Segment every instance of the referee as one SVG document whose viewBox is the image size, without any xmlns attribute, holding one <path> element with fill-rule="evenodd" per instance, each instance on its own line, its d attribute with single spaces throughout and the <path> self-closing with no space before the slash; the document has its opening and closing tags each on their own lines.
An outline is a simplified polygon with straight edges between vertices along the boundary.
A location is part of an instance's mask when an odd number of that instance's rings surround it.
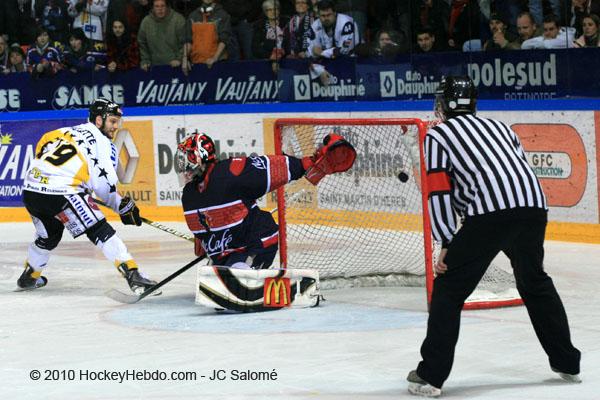
<svg viewBox="0 0 600 400">
<path fill-rule="evenodd" d="M 409 393 L 433 398 L 441 394 L 441 388 L 451 371 L 460 325 L 460 315 L 465 301 L 475 288 L 493 259 L 502 250 L 510 259 L 519 293 L 525 304 L 538 339 L 548 356 L 551 369 L 568 382 L 581 382 L 579 377 L 581 353 L 572 345 L 566 313 L 551 279 L 543 269 L 544 238 L 547 221 L 547 204 L 541 185 L 527 162 L 525 153 L 516 134 L 505 123 L 476 116 L 476 90 L 470 77 L 450 76 L 443 79 L 436 93 L 435 110 L 442 123 L 430 129 L 425 138 L 424 148 L 429 194 L 429 210 L 434 238 L 443 246 L 434 270 L 437 276 L 434 282 L 426 337 L 421 348 L 422 359 L 417 368 L 408 374 Z M 457 231 L 457 216 L 463 218 L 462 227 Z"/>
</svg>

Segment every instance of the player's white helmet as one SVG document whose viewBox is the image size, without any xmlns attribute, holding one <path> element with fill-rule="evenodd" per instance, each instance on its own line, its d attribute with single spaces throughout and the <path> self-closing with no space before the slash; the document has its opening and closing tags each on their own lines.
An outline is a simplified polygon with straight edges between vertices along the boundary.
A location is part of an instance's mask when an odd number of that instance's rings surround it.
<svg viewBox="0 0 600 400">
<path fill-rule="evenodd" d="M 178 145 L 175 160 L 175 165 L 179 180 L 182 186 L 194 179 L 197 176 L 202 176 L 208 164 L 213 163 L 217 161 L 214 142 L 208 135 L 201 133 L 195 133 L 186 138 Z"/>
</svg>

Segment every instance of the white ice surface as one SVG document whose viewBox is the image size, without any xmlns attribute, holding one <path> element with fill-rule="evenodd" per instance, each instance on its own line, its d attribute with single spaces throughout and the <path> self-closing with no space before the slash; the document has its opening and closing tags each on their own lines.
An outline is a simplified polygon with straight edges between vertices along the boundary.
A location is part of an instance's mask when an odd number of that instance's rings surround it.
<svg viewBox="0 0 600 400">
<path fill-rule="evenodd" d="M 31 224 L 0 224 L 0 399 L 10 399 L 338 399 L 408 399 L 406 375 L 420 361 L 419 348 L 425 333 L 427 315 L 423 288 L 368 288 L 325 291 L 326 302 L 317 309 L 298 309 L 255 314 L 216 314 L 194 305 L 194 271 L 189 271 L 164 287 L 164 295 L 145 299 L 136 305 L 121 305 L 103 295 L 108 288 L 128 289 L 119 274 L 84 237 L 74 241 L 68 235 L 54 252 L 45 274 L 50 282 L 45 288 L 29 292 L 13 292 L 34 230 Z M 552 373 L 523 308 L 464 312 L 453 372 L 443 388 L 445 399 L 600 399 L 600 245 L 546 242 L 546 268 L 554 280 L 568 312 L 574 344 L 582 351 L 582 385 L 565 384 Z M 191 244 L 150 227 L 126 227 L 113 223 L 144 272 L 160 280 L 194 258 Z M 80 370 L 93 372 L 158 371 L 165 373 L 195 371 L 196 381 L 137 381 L 80 380 Z M 212 370 L 277 371 L 277 381 L 209 381 Z M 61 379 L 46 381 L 46 370 L 55 370 Z M 41 380 L 30 379 L 31 370 L 41 370 Z M 75 380 L 67 379 L 73 370 Z"/>
</svg>

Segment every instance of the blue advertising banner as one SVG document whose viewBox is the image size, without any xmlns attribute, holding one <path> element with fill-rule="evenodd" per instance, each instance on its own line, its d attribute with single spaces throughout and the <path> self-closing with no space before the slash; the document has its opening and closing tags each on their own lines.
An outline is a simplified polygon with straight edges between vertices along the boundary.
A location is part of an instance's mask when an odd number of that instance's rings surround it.
<svg viewBox="0 0 600 400">
<path fill-rule="evenodd" d="M 219 63 L 210 68 L 197 64 L 187 76 L 179 69 L 166 66 L 153 68 L 149 71 L 134 70 L 123 73 L 110 73 L 105 70 L 75 74 L 69 71 L 61 71 L 55 78 L 35 79 L 26 73 L 0 76 L 0 111 L 56 110 L 85 108 L 98 96 L 106 97 L 127 107 L 217 104 L 250 104 L 254 103 L 411 100 L 430 99 L 443 76 L 450 74 L 469 74 L 478 86 L 481 99 L 514 100 L 522 99 L 537 100 L 573 97 L 598 97 L 600 93 L 600 48 L 462 53 L 460 52 L 402 55 L 392 59 L 369 59 L 349 58 L 323 61 L 321 65 L 304 60 L 283 60 L 277 68 L 267 61 L 249 61 L 234 63 Z"/>
<path fill-rule="evenodd" d="M 85 121 L 81 120 L 68 119 L 66 120 L 53 120 L 41 122 L 37 121 L 5 122 L 0 124 L 0 207 L 14 207 L 23 206 L 21 201 L 23 180 L 31 162 L 35 155 L 35 149 L 37 142 L 44 133 L 61 127 L 77 125 Z"/>
</svg>

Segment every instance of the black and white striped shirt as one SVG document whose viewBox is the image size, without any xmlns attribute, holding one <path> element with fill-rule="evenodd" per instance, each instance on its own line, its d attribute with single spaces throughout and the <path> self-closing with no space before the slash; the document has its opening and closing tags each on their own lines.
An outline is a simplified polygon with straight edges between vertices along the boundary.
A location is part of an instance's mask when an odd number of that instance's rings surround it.
<svg viewBox="0 0 600 400">
<path fill-rule="evenodd" d="M 457 228 L 457 215 L 463 217 L 486 214 L 496 211 L 524 207 L 547 209 L 546 199 L 539 181 L 527 161 L 524 150 L 515 132 L 502 122 L 472 115 L 465 115 L 453 118 L 430 129 L 425 137 L 424 148 L 429 190 L 429 213 L 431 220 L 432 232 L 435 240 L 446 244 L 451 241 Z"/>
</svg>

